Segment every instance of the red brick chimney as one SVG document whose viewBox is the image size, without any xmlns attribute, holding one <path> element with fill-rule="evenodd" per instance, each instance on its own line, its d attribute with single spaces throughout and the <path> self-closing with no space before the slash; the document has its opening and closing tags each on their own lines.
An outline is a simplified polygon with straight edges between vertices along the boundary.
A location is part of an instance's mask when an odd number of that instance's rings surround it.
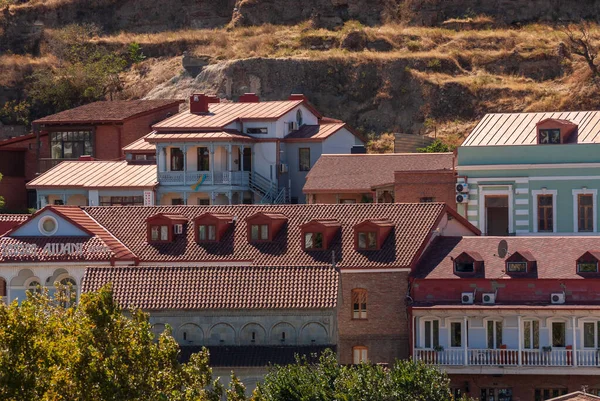
<svg viewBox="0 0 600 401">
<path fill-rule="evenodd" d="M 301 100 L 306 101 L 308 100 L 306 96 L 303 94 L 291 94 L 288 99 L 289 100 Z"/>
<path fill-rule="evenodd" d="M 92 161 L 94 160 L 92 156 L 90 155 L 81 155 L 78 160 L 81 161 Z"/>
<path fill-rule="evenodd" d="M 196 114 L 204 113 L 208 113 L 209 109 L 208 105 L 212 103 L 220 103 L 220 99 L 216 96 L 212 95 L 200 94 L 193 94 L 190 98 L 190 112 Z"/>
<path fill-rule="evenodd" d="M 239 97 L 238 102 L 241 103 L 259 103 L 260 101 L 259 96 L 254 93 L 245 93 L 245 94 Z"/>
</svg>

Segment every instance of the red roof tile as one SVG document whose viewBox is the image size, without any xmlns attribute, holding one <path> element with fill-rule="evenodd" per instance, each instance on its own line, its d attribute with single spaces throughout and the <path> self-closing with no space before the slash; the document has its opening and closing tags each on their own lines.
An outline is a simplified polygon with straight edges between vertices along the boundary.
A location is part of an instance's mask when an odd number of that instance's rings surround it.
<svg viewBox="0 0 600 401">
<path fill-rule="evenodd" d="M 588 251 L 600 248 L 600 237 L 518 237 L 438 237 L 426 252 L 414 273 L 415 278 L 426 279 L 463 279 L 454 273 L 454 268 L 452 259 L 464 252 L 471 253 L 476 252 L 484 261 L 483 274 L 485 279 L 514 279 L 509 275 L 505 274 L 505 263 L 512 253 L 528 253 L 527 258 L 533 258 L 537 265 L 537 272 L 535 276 L 538 279 L 585 279 L 584 275 L 578 274 L 576 270 L 576 261 Z M 508 245 L 508 254 L 503 258 L 497 256 L 499 243 L 503 239 Z M 531 279 L 531 274 L 523 276 Z"/>
<path fill-rule="evenodd" d="M 124 308 L 136 307 L 146 310 L 166 310 L 181 309 L 188 310 L 211 309 L 309 309 L 334 308 L 337 302 L 338 274 L 333 267 L 285 267 L 247 266 L 221 266 L 213 267 L 89 267 L 86 271 L 82 285 L 83 292 L 93 291 L 108 283 L 112 283 L 115 299 Z"/>
<path fill-rule="evenodd" d="M 31 189 L 54 188 L 85 188 L 89 189 L 98 188 L 152 188 L 158 184 L 157 178 L 156 165 L 129 164 L 125 161 L 63 161 L 26 184 Z"/>
<path fill-rule="evenodd" d="M 131 100 L 101 101 L 88 104 L 61 112 L 35 120 L 33 124 L 72 123 L 91 123 L 114 122 L 121 122 L 137 115 L 146 113 L 155 110 L 183 103 L 183 100 L 167 99 L 157 99 L 155 100 Z"/>
<path fill-rule="evenodd" d="M 28 214 L 0 214 L 0 235 L 2 235 L 14 227 L 27 220 L 31 216 Z"/>
<path fill-rule="evenodd" d="M 437 221 L 449 210 L 443 203 L 425 204 L 348 204 L 312 205 L 246 205 L 222 206 L 84 207 L 85 211 L 113 234 L 143 261 L 166 262 L 182 262 L 189 261 L 218 262 L 245 261 L 254 265 L 287 266 L 323 266 L 331 264 L 333 249 L 338 268 L 366 268 L 409 267 L 428 238 Z M 366 220 L 387 218 L 396 225 L 379 251 L 358 251 L 354 249 L 353 227 Z M 177 213 L 187 217 L 185 235 L 177 236 L 172 243 L 148 244 L 146 219 L 158 213 Z M 301 226 L 309 221 L 334 218 L 340 222 L 341 230 L 332 240 L 328 250 L 307 252 L 302 247 Z M 234 216 L 235 221 L 223 235 L 220 242 L 197 244 L 194 239 L 193 219 L 207 212 L 212 213 L 227 213 Z M 260 243 L 248 243 L 246 218 L 260 212 L 282 214 L 288 219 L 272 242 Z"/>
<path fill-rule="evenodd" d="M 453 153 L 407 153 L 405 154 L 368 154 L 322 155 L 311 169 L 306 178 L 306 182 L 303 189 L 303 193 L 330 192 L 370 192 L 372 187 L 385 184 L 394 183 L 394 171 L 420 171 L 453 170 Z"/>
<path fill-rule="evenodd" d="M 238 119 L 249 120 L 273 120 L 277 119 L 301 104 L 306 102 L 302 100 L 288 100 L 284 101 L 268 101 L 256 103 L 213 103 L 209 104 L 209 112 L 202 114 L 194 114 L 187 110 L 153 125 L 153 129 L 160 131 L 179 130 L 216 129 L 223 128 Z"/>
</svg>

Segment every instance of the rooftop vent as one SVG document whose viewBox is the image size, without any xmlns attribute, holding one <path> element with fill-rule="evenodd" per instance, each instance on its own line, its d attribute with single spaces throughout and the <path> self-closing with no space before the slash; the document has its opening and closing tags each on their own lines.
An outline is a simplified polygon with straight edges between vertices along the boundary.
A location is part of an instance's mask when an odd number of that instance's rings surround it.
<svg viewBox="0 0 600 401">
<path fill-rule="evenodd" d="M 241 103 L 259 103 L 260 101 L 259 96 L 254 93 L 245 93 L 245 94 L 239 97 L 238 102 Z"/>
</svg>

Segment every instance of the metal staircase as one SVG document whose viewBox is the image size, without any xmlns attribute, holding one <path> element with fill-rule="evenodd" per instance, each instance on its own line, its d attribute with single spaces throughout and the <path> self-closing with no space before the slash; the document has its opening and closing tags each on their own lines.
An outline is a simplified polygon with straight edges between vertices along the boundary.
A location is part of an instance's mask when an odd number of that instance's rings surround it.
<svg viewBox="0 0 600 401">
<path fill-rule="evenodd" d="M 255 172 L 250 172 L 249 177 L 249 186 L 251 190 L 261 198 L 259 202 L 261 204 L 278 204 L 289 203 L 289 192 L 284 188 L 279 188 L 276 182 L 270 180 Z"/>
</svg>

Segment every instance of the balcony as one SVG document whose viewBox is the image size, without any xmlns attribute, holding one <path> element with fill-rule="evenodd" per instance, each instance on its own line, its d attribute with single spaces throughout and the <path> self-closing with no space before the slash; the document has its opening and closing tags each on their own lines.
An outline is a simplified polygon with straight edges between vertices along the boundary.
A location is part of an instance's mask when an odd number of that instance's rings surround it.
<svg viewBox="0 0 600 401">
<path fill-rule="evenodd" d="M 431 349 L 415 349 L 413 358 L 417 361 L 421 361 L 427 364 L 443 366 L 465 366 L 512 367 L 600 367 L 600 350 L 593 349 L 575 350 L 570 349 L 532 350 L 504 349 L 448 349 L 438 351 Z"/>
<path fill-rule="evenodd" d="M 214 183 L 213 180 L 213 173 L 210 171 L 168 171 L 166 172 L 158 172 L 158 180 L 161 185 L 192 185 L 197 183 L 201 183 L 201 185 L 213 185 L 236 186 L 248 186 L 249 180 L 249 172 L 245 171 L 236 171 L 230 172 L 226 171 L 218 172 L 214 171 Z"/>
</svg>

